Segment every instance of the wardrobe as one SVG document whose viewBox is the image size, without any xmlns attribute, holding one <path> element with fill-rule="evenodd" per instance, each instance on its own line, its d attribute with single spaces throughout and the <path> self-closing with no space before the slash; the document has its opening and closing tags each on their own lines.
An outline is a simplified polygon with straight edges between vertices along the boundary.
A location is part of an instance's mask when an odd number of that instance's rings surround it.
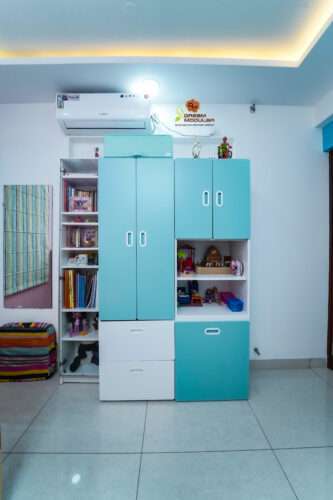
<svg viewBox="0 0 333 500">
<path fill-rule="evenodd" d="M 141 400 L 176 399 L 180 401 L 242 399 L 248 398 L 249 338 L 249 286 L 250 266 L 249 249 L 250 227 L 250 173 L 249 160 L 173 159 L 172 137 L 159 136 L 111 136 L 105 138 L 104 157 L 99 160 L 98 194 L 99 204 L 99 262 L 100 400 Z M 226 255 L 230 254 L 244 263 L 244 276 L 180 275 L 176 266 L 178 249 L 188 241 L 195 249 L 199 257 L 207 246 L 214 244 Z M 197 283 L 202 294 L 206 287 L 217 284 L 221 290 L 234 291 L 244 302 L 244 311 L 235 314 L 218 304 L 205 304 L 201 307 L 181 307 L 177 301 L 177 291 L 193 280 Z"/>
</svg>

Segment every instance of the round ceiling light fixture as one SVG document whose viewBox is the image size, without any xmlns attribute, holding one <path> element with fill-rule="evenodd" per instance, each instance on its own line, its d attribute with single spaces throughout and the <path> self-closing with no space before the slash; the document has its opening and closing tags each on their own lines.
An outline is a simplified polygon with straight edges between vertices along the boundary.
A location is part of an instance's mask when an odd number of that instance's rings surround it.
<svg viewBox="0 0 333 500">
<path fill-rule="evenodd" d="M 159 92 L 159 84 L 156 80 L 148 79 L 147 79 L 135 82 L 132 86 L 132 92 L 133 92 L 140 95 L 147 96 L 151 98 L 153 98 L 157 96 Z"/>
</svg>

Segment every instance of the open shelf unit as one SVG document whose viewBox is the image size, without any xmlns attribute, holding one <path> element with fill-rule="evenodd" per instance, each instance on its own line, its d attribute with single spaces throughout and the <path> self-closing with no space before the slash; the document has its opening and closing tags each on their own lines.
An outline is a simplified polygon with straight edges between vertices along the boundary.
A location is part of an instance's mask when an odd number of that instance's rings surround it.
<svg viewBox="0 0 333 500">
<path fill-rule="evenodd" d="M 250 317 L 249 313 L 250 309 L 249 281 L 248 277 L 250 274 L 250 244 L 249 240 L 190 240 L 182 241 L 178 240 L 175 245 L 176 257 L 177 262 L 177 257 L 178 249 L 185 244 L 191 245 L 195 250 L 194 256 L 195 264 L 201 263 L 208 247 L 213 246 L 217 247 L 222 257 L 228 256 L 235 260 L 241 261 L 244 267 L 242 275 L 238 276 L 230 273 L 226 274 L 211 273 L 203 274 L 194 272 L 187 274 L 176 271 L 175 282 L 176 291 L 175 295 L 176 299 L 176 321 L 249 321 Z M 207 288 L 217 288 L 219 292 L 232 292 L 235 296 L 243 301 L 244 307 L 242 311 L 238 312 L 231 311 L 226 304 L 214 303 L 203 303 L 203 305 L 179 305 L 177 299 L 179 287 L 184 287 L 187 291 L 189 282 L 196 281 L 199 295 L 204 299 Z"/>
<path fill-rule="evenodd" d="M 92 280 L 96 280 L 96 291 L 97 289 L 98 263 L 98 209 L 96 205 L 98 176 L 98 159 L 62 159 L 60 166 L 60 225 L 59 300 L 60 305 L 59 318 L 60 368 L 61 382 L 98 382 L 98 367 L 91 362 L 91 353 L 82 361 L 78 369 L 74 372 L 70 372 L 70 366 L 77 353 L 80 344 L 94 343 L 98 341 L 98 296 L 92 306 L 82 308 L 82 299 L 86 304 L 88 293 L 88 283 Z M 68 291 L 65 298 L 65 273 L 72 270 L 74 278 L 74 287 L 78 287 L 76 279 L 78 274 L 84 279 L 85 289 L 81 296 L 81 308 L 74 302 L 75 307 L 68 307 Z M 69 188 L 77 191 L 86 191 L 91 193 L 93 210 L 69 210 L 68 198 Z M 76 315 L 81 315 L 81 326 L 83 317 L 88 325 L 88 334 L 74 334 L 71 327 Z M 77 303 L 77 292 L 73 294 Z"/>
</svg>

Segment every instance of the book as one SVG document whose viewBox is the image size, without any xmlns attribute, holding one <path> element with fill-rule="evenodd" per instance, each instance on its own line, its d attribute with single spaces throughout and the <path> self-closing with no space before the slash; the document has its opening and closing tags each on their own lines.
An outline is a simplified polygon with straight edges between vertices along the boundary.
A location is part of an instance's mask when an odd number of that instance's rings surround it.
<svg viewBox="0 0 333 500">
<path fill-rule="evenodd" d="M 80 189 L 76 187 L 69 185 L 65 181 L 64 186 L 64 210 L 72 212 L 78 211 L 83 212 L 92 212 L 97 211 L 97 195 L 96 191 L 93 187 L 84 189 Z"/>
<path fill-rule="evenodd" d="M 97 276 L 95 272 L 87 271 L 65 270 L 64 273 L 64 307 L 69 309 L 76 308 L 96 308 L 97 279 Z"/>
</svg>

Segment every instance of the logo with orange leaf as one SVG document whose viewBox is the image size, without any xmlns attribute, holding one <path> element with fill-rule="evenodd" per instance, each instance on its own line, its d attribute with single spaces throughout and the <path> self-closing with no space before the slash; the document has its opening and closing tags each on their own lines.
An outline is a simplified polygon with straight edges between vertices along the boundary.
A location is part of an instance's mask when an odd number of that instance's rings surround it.
<svg viewBox="0 0 333 500">
<path fill-rule="evenodd" d="M 185 105 L 188 111 L 188 112 L 192 113 L 192 112 L 196 113 L 198 112 L 200 107 L 200 103 L 198 100 L 194 99 L 189 99 L 191 100 L 186 101 Z"/>
<path fill-rule="evenodd" d="M 201 105 L 199 100 L 192 98 L 185 102 L 184 107 L 177 107 L 176 109 L 175 126 L 215 126 L 215 118 L 206 116 L 208 115 L 200 111 Z"/>
</svg>

